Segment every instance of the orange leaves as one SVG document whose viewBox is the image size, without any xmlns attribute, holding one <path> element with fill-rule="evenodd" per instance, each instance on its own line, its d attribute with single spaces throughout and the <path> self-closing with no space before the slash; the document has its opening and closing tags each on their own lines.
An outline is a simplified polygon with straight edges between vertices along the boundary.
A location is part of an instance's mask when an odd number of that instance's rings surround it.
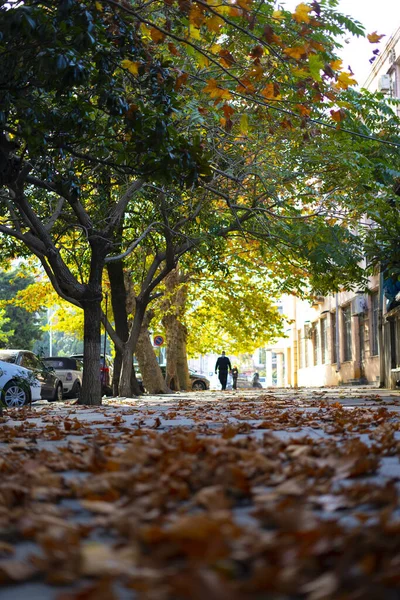
<svg viewBox="0 0 400 600">
<path fill-rule="evenodd" d="M 337 110 L 331 110 L 330 113 L 333 120 L 338 123 L 342 122 L 345 118 L 346 117 L 346 113 L 344 109 L 342 108 L 341 108 Z"/>
<path fill-rule="evenodd" d="M 249 79 L 243 78 L 238 85 L 237 89 L 240 93 L 245 94 L 251 94 L 255 93 L 255 88 L 253 84 L 251 83 Z"/>
<path fill-rule="evenodd" d="M 382 38 L 385 37 L 385 34 L 379 35 L 376 31 L 371 34 L 368 34 L 367 37 L 368 41 L 373 44 L 375 43 L 379 43 Z"/>
<path fill-rule="evenodd" d="M 187 81 L 189 76 L 188 73 L 182 73 L 177 77 L 174 88 L 177 92 Z"/>
<path fill-rule="evenodd" d="M 286 48 L 282 51 L 288 56 L 296 60 L 300 60 L 301 59 L 307 55 L 307 50 L 305 46 L 303 45 L 299 45 L 292 47 Z"/>
<path fill-rule="evenodd" d="M 6 541 L 0 542 L 0 597 L 13 582 L 13 595 L 23 597 L 24 583 L 33 580 L 43 589 L 43 598 L 56 596 L 65 600 L 112 600 L 120 589 L 125 597 L 233 600 L 278 596 L 331 600 L 345 596 L 349 588 L 354 597 L 363 598 L 370 580 L 377 598 L 396 597 L 399 581 L 396 557 L 400 554 L 398 499 L 400 413 L 377 404 L 384 396 L 356 390 L 319 392 L 304 390 L 279 390 L 278 394 L 250 391 L 204 393 L 200 401 L 188 396 L 109 401 L 101 408 L 61 405 L 6 412 L 1 433 L 0 517 Z M 29 539 L 29 559 L 18 559 L 19 544 Z M 234 108 L 225 102 L 222 109 L 228 119 L 233 115 Z M 56 427 L 61 437 L 51 441 L 51 435 Z M 68 584 L 61 594 L 53 585 Z"/>
<path fill-rule="evenodd" d="M 150 34 L 151 38 L 155 43 L 159 43 L 163 42 L 166 36 L 165 34 L 158 29 L 154 27 L 151 27 L 150 30 Z"/>
<path fill-rule="evenodd" d="M 261 92 L 262 96 L 267 99 L 279 99 L 280 97 L 279 89 L 279 85 L 276 83 L 269 82 Z"/>
<path fill-rule="evenodd" d="M 231 99 L 231 93 L 227 90 L 220 87 L 218 83 L 215 79 L 209 79 L 206 85 L 202 90 L 209 94 L 211 98 L 217 101 Z"/>
<path fill-rule="evenodd" d="M 219 56 L 221 57 L 221 61 L 220 61 L 222 65 L 228 68 L 235 64 L 235 60 L 233 56 L 229 51 L 225 49 L 221 49 L 219 52 Z"/>
</svg>

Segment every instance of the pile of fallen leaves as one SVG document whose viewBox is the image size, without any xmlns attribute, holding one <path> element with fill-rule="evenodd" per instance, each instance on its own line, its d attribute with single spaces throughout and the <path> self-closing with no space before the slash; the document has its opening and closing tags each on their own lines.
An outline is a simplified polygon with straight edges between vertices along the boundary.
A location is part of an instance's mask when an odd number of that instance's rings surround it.
<svg viewBox="0 0 400 600">
<path fill-rule="evenodd" d="M 400 580 L 400 523 L 398 496 L 400 442 L 398 413 L 383 405 L 346 407 L 317 395 L 301 402 L 291 393 L 283 397 L 267 396 L 185 401 L 170 398 L 160 405 L 134 401 L 94 408 L 53 405 L 4 413 L 0 421 L 0 597 L 18 597 L 19 585 L 30 583 L 44 598 L 95 600 L 129 598 L 164 600 L 203 599 L 321 599 L 396 598 Z"/>
</svg>

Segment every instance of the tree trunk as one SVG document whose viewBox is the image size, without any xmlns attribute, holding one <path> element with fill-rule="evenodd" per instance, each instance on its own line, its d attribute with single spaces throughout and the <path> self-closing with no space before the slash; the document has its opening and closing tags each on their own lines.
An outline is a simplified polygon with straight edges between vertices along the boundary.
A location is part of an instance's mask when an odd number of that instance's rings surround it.
<svg viewBox="0 0 400 600">
<path fill-rule="evenodd" d="M 165 279 L 166 291 L 165 300 L 163 306 L 164 314 L 162 321 L 166 332 L 167 348 L 167 363 L 166 382 L 167 386 L 176 391 L 190 389 L 190 379 L 187 365 L 186 348 L 186 329 L 181 321 L 185 311 L 187 296 L 187 288 L 185 284 L 181 283 L 181 279 L 178 270 L 174 268 Z"/>
<path fill-rule="evenodd" d="M 110 283 L 111 293 L 111 302 L 113 311 L 115 331 L 121 341 L 126 342 L 129 336 L 128 317 L 126 307 L 126 290 L 124 280 L 124 266 L 122 261 L 112 262 L 107 264 L 107 269 Z M 113 378 L 112 384 L 113 388 L 113 395 L 118 396 L 119 381 L 122 364 L 122 350 L 116 346 L 115 351 Z"/>
<path fill-rule="evenodd" d="M 187 351 L 187 330 L 186 326 L 179 322 L 179 332 L 177 354 L 177 372 L 180 384 L 180 388 L 186 390 L 191 389 L 190 379 L 188 366 Z"/>
<path fill-rule="evenodd" d="M 83 373 L 82 388 L 79 400 L 79 404 L 86 405 L 101 405 L 102 398 L 100 365 L 101 345 L 101 291 L 96 297 L 82 303 L 84 312 L 84 368 Z"/>
<path fill-rule="evenodd" d="M 154 315 L 154 311 L 148 310 L 145 314 L 137 344 L 135 354 L 137 358 L 142 376 L 145 389 L 151 394 L 161 394 L 171 392 L 166 383 L 159 365 L 150 339 L 149 330 L 149 324 Z"/>
<path fill-rule="evenodd" d="M 132 392 L 137 390 L 132 390 L 132 373 L 134 373 L 133 362 L 133 356 L 135 352 L 140 333 L 145 312 L 148 302 L 137 300 L 133 323 L 128 339 L 124 344 L 122 354 L 122 365 L 119 384 L 119 394 L 124 397 L 128 397 L 132 396 Z M 140 390 L 138 385 L 137 393 L 133 395 L 140 395 Z"/>
<path fill-rule="evenodd" d="M 111 290 L 111 299 L 114 317 L 115 331 L 121 341 L 126 343 L 129 337 L 128 315 L 127 306 L 127 295 L 124 277 L 124 266 L 122 261 L 112 262 L 107 264 L 107 269 L 109 277 Z M 113 384 L 113 395 L 119 396 L 119 385 L 121 374 L 123 359 L 123 351 L 117 347 L 114 361 Z M 135 375 L 134 369 L 132 369 L 129 390 L 125 397 L 141 395 L 140 387 Z"/>
</svg>

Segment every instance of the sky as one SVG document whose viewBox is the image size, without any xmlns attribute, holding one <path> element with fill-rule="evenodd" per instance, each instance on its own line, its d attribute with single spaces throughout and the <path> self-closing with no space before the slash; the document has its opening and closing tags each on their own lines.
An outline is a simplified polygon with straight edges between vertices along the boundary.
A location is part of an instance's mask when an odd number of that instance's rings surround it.
<svg viewBox="0 0 400 600">
<path fill-rule="evenodd" d="M 343 68 L 350 66 L 360 86 L 365 82 L 371 68 L 371 64 L 368 60 L 373 56 L 372 52 L 377 48 L 383 50 L 387 41 L 400 25 L 400 0 L 341 0 L 337 10 L 356 19 L 364 25 L 367 34 L 377 31 L 378 34 L 386 34 L 379 44 L 371 44 L 366 40 L 360 39 L 353 36 L 348 37 L 349 42 L 344 44 L 344 48 L 342 52 Z M 291 10 L 303 0 L 281 0 L 280 3 L 290 10 Z"/>
</svg>

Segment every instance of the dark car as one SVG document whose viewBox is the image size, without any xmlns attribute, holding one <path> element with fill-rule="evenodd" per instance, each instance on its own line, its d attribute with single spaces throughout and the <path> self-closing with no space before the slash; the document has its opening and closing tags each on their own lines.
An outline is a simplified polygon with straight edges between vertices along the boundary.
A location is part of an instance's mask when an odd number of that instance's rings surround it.
<svg viewBox="0 0 400 600">
<path fill-rule="evenodd" d="M 10 364 L 10 370 L 20 367 L 20 374 L 11 379 L 6 388 L 3 389 L 2 400 L 8 407 L 21 406 L 30 401 L 34 401 L 40 399 L 46 399 L 50 401 L 62 400 L 63 396 L 63 387 L 62 383 L 55 373 L 53 369 L 45 364 L 40 358 L 31 351 L 12 349 L 4 349 L 0 351 L 0 360 L 5 365 Z M 24 386 L 24 380 L 29 384 Z"/>
<path fill-rule="evenodd" d="M 100 375 L 102 386 L 102 393 L 105 395 L 112 395 L 112 389 L 113 367 L 113 361 L 111 357 L 107 355 L 104 358 L 104 354 L 101 354 L 100 361 Z M 70 356 L 70 358 L 78 359 L 83 362 L 83 354 L 75 354 Z"/>
<path fill-rule="evenodd" d="M 57 376 L 63 384 L 63 393 L 65 397 L 75 398 L 79 398 L 82 384 L 83 364 L 79 359 L 67 357 L 48 357 L 43 359 L 44 363 L 48 366 L 54 369 Z"/>
<path fill-rule="evenodd" d="M 191 389 L 194 391 L 204 391 L 210 388 L 210 381 L 204 376 L 189 368 L 189 374 L 191 385 Z M 160 367 L 165 378 L 166 372 L 166 367 L 164 364 Z"/>
</svg>

